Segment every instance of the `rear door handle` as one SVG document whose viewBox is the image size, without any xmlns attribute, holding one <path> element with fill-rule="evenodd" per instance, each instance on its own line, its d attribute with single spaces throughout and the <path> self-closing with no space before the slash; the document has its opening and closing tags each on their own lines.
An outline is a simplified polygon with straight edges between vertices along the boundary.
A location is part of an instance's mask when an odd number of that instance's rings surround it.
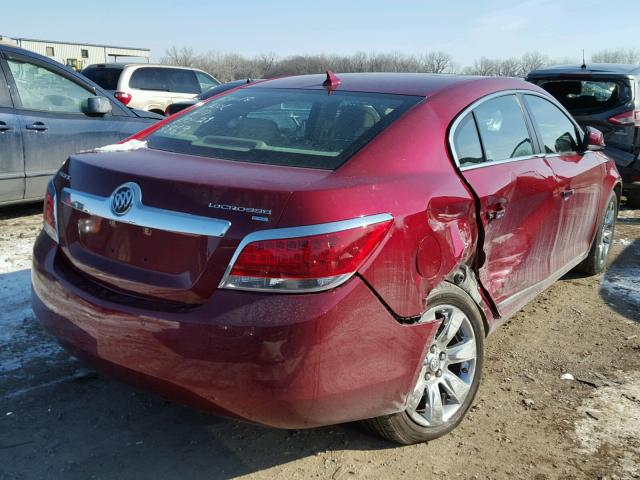
<svg viewBox="0 0 640 480">
<path fill-rule="evenodd" d="M 48 130 L 48 126 L 42 122 L 37 121 L 39 122 L 35 122 L 30 125 L 26 126 L 26 129 L 29 130 L 40 131 L 44 131 Z"/>
<path fill-rule="evenodd" d="M 12 127 L 8 125 L 7 124 L 6 122 L 2 121 L 0 121 L 0 132 L 5 132 L 13 129 L 12 128 Z"/>
<path fill-rule="evenodd" d="M 569 199 L 574 193 L 574 189 L 568 189 L 561 192 L 561 194 L 562 198 L 565 200 Z"/>
<path fill-rule="evenodd" d="M 495 220 L 502 219 L 505 215 L 505 211 L 506 211 L 504 206 L 500 204 L 499 204 L 492 207 L 491 206 L 491 210 L 487 211 L 487 219 L 490 220 Z"/>
</svg>

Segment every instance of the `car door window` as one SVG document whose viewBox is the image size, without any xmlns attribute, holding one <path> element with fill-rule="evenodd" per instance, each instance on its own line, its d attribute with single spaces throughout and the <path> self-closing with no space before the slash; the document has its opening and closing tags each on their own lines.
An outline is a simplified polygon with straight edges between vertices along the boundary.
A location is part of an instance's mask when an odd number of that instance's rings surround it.
<svg viewBox="0 0 640 480">
<path fill-rule="evenodd" d="M 87 98 L 93 95 L 92 93 L 72 81 L 61 75 L 41 66 L 20 60 L 8 59 L 7 63 L 16 85 L 17 91 L 24 109 L 65 113 L 82 113 L 82 107 Z"/>
<path fill-rule="evenodd" d="M 205 92 L 211 88 L 212 88 L 220 84 L 214 78 L 202 72 L 195 72 L 201 91 L 201 92 Z"/>
<path fill-rule="evenodd" d="M 485 152 L 486 162 L 499 161 L 530 156 L 533 154 L 533 146 L 520 104 L 514 95 L 505 95 L 487 101 L 478 106 L 474 111 Z"/>
<path fill-rule="evenodd" d="M 167 74 L 168 88 L 170 92 L 177 93 L 186 93 L 197 94 L 201 93 L 200 86 L 193 70 L 174 69 L 167 69 Z"/>
<path fill-rule="evenodd" d="M 137 68 L 132 74 L 129 83 L 131 88 L 144 90 L 161 91 L 168 91 L 168 88 L 166 78 L 166 69 L 149 67 Z"/>
<path fill-rule="evenodd" d="M 563 112 L 556 106 L 549 101 L 538 96 L 530 95 L 526 95 L 526 100 L 537 126 L 544 145 L 545 154 L 576 152 L 579 148 L 577 131 L 575 126 Z"/>
<path fill-rule="evenodd" d="M 478 164 L 484 161 L 480 140 L 474 118 L 471 112 L 462 119 L 457 128 L 454 135 L 454 144 L 455 154 L 459 164 L 462 167 Z"/>
</svg>

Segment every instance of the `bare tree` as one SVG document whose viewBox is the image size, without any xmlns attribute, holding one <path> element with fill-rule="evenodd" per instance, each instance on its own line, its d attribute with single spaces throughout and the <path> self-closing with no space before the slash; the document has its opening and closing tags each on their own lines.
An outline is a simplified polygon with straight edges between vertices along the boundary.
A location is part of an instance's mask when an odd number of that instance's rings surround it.
<svg viewBox="0 0 640 480">
<path fill-rule="evenodd" d="M 545 55 L 538 52 L 529 52 L 524 54 L 521 58 L 520 63 L 520 70 L 519 74 L 524 77 L 529 73 L 534 70 L 541 68 L 549 64 L 549 58 Z"/>
<path fill-rule="evenodd" d="M 635 49 L 627 49 L 629 50 L 619 49 L 615 50 L 604 50 L 594 53 L 591 57 L 591 61 L 595 63 L 612 63 L 635 64 L 640 63 L 640 51 Z"/>
<path fill-rule="evenodd" d="M 323 73 L 327 68 L 339 72 L 415 72 L 448 73 L 462 71 L 467 74 L 489 76 L 525 76 L 531 71 L 547 65 L 562 63 L 577 63 L 575 59 L 566 58 L 561 60 L 551 59 L 539 52 L 529 52 L 517 58 L 495 59 L 484 57 L 475 60 L 472 65 L 462 69 L 458 68 L 450 55 L 442 51 L 433 51 L 418 55 L 409 55 L 401 52 L 377 53 L 357 52 L 351 55 L 320 54 L 312 55 L 296 55 L 280 58 L 273 52 L 265 53 L 249 58 L 239 54 L 212 51 L 205 54 L 196 54 L 192 48 L 184 47 L 170 47 L 161 59 L 162 63 L 200 68 L 211 73 L 224 82 L 244 78 L 267 78 L 280 75 L 291 75 L 315 73 Z M 592 61 L 634 63 L 640 63 L 640 52 L 636 50 L 604 50 L 592 55 Z"/>
<path fill-rule="evenodd" d="M 498 69 L 496 63 L 496 61 L 485 57 L 481 57 L 480 59 L 474 61 L 473 65 L 470 67 L 468 67 L 463 71 L 467 74 L 473 75 L 488 76 L 493 76 L 497 75 Z"/>
<path fill-rule="evenodd" d="M 191 47 L 184 47 L 180 48 L 173 46 L 166 51 L 164 56 L 161 59 L 161 63 L 182 66 L 192 67 L 196 66 L 198 62 L 198 58 Z"/>
<path fill-rule="evenodd" d="M 422 66 L 422 71 L 429 73 L 448 73 L 452 71 L 453 63 L 453 58 L 448 54 L 442 51 L 437 51 L 435 52 L 427 52 L 422 58 L 423 68 Z"/>
</svg>

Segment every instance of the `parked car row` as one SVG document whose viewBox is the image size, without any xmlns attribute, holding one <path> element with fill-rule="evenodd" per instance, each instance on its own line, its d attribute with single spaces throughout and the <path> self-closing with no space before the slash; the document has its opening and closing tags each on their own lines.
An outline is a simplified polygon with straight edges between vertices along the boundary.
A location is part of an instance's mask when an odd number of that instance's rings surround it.
<svg viewBox="0 0 640 480">
<path fill-rule="evenodd" d="M 67 157 L 72 153 L 116 142 L 133 134 L 162 118 L 155 113 L 127 108 L 87 78 L 41 55 L 8 45 L 0 45 L 0 205 L 19 202 L 37 200 L 43 198 L 47 183 Z"/>
<path fill-rule="evenodd" d="M 210 99 L 197 108 L 165 119 L 108 152 L 71 155 L 48 186 L 42 231 L 35 242 L 33 261 L 33 309 L 41 323 L 71 352 L 109 374 L 182 403 L 272 427 L 303 428 L 360 420 L 386 439 L 403 444 L 432 440 L 457 427 L 473 402 L 483 370 L 485 337 L 558 278 L 574 268 L 590 274 L 602 272 L 611 246 L 622 185 L 613 161 L 604 152 L 603 134 L 590 127 L 583 129 L 551 94 L 536 85 L 516 79 L 398 74 L 328 74 L 259 81 Z"/>
<path fill-rule="evenodd" d="M 165 111 L 165 115 L 169 116 L 192 106 L 199 102 L 206 100 L 214 96 L 219 95 L 229 90 L 250 84 L 261 80 L 243 79 L 231 81 L 211 88 L 192 99 L 179 101 L 168 106 Z"/>
<path fill-rule="evenodd" d="M 203 93 L 221 84 L 218 80 L 206 72 L 192 68 L 162 65 L 106 63 L 90 65 L 83 69 L 81 73 L 112 94 L 124 104 L 130 107 L 149 111 L 164 115 L 168 106 L 176 102 L 192 99 L 196 96 Z"/>
<path fill-rule="evenodd" d="M 594 64 L 579 66 L 561 66 L 538 70 L 530 73 L 526 79 L 540 86 L 553 95 L 573 116 L 583 128 L 589 125 L 597 128 L 603 132 L 606 144 L 606 153 L 615 160 L 618 169 L 622 176 L 628 205 L 640 209 L 640 66 L 608 64 Z"/>
</svg>

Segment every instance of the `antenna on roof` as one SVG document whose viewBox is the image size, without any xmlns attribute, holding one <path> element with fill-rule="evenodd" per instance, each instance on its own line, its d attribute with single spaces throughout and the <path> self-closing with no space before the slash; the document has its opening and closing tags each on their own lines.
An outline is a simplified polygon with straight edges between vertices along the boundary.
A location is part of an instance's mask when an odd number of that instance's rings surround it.
<svg viewBox="0 0 640 480">
<path fill-rule="evenodd" d="M 585 59 L 585 56 L 584 49 L 582 49 L 582 57 L 583 61 L 581 67 L 581 69 L 586 69 L 587 67 Z"/>
<path fill-rule="evenodd" d="M 334 90 L 335 89 L 340 85 L 341 81 L 335 74 L 335 73 L 330 70 L 326 70 L 326 78 L 322 85 L 330 91 Z"/>
</svg>

